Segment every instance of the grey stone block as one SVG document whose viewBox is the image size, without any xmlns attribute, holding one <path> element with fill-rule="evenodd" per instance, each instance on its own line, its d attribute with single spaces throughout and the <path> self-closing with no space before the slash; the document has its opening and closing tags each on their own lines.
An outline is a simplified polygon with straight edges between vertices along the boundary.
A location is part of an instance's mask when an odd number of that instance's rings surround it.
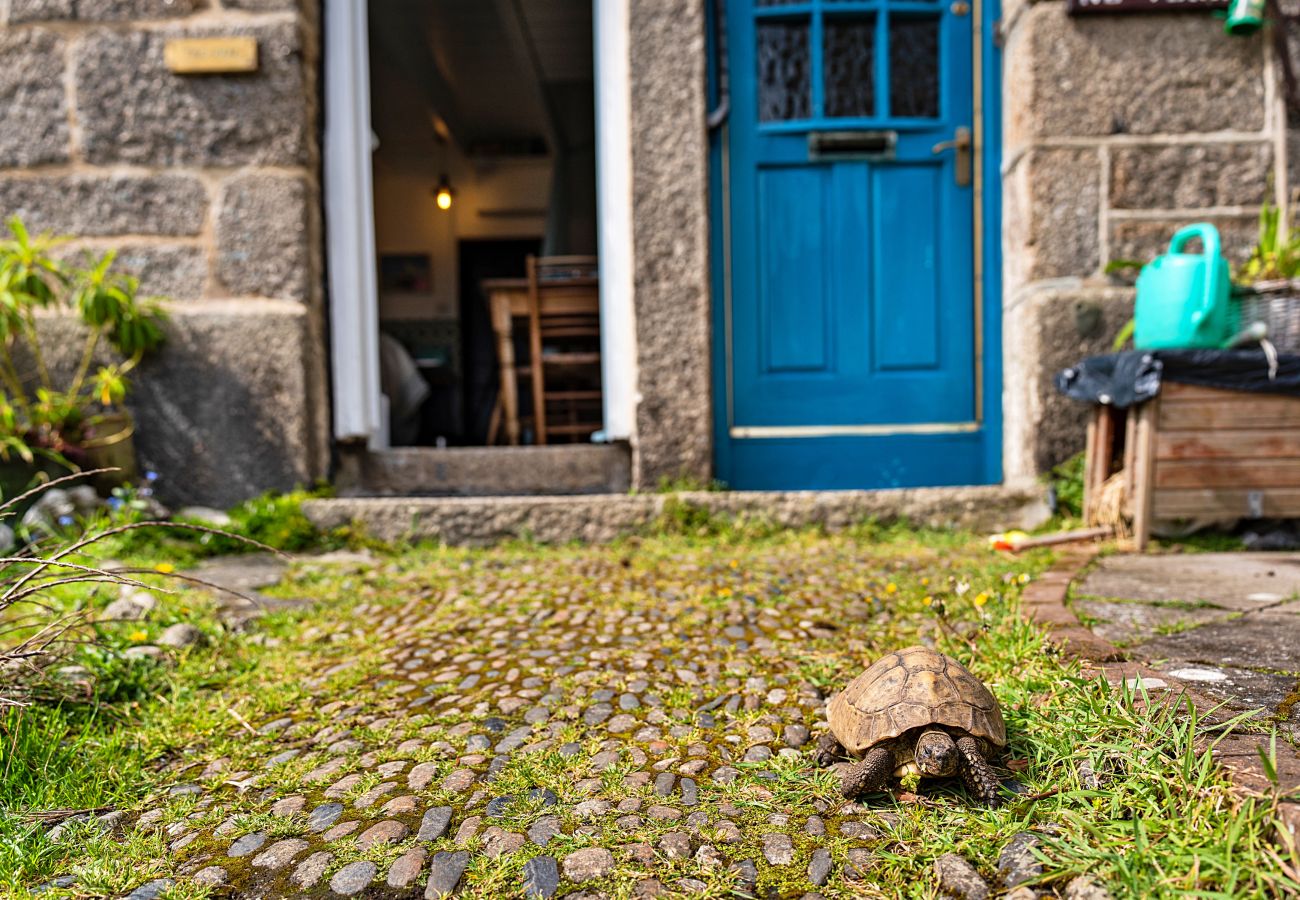
<svg viewBox="0 0 1300 900">
<path fill-rule="evenodd" d="M 232 295 L 269 297 L 300 300 L 305 298 L 308 290 L 309 253 L 308 242 L 309 229 L 308 190 L 302 178 L 291 176 L 252 174 L 233 177 L 222 185 L 219 217 L 217 223 L 217 277 L 222 286 Z"/>
<path fill-rule="evenodd" d="M 324 476 L 324 389 L 311 364 L 323 356 L 306 308 L 298 304 L 251 300 L 173 306 L 165 345 L 136 369 L 126 403 L 136 419 L 135 445 L 141 465 L 161 473 L 155 487 L 161 500 L 172 508 L 195 504 L 224 508 L 269 490 L 289 490 Z M 62 318 L 41 324 L 52 367 L 65 369 L 73 365 L 81 342 L 75 323 Z"/>
<path fill-rule="evenodd" d="M 310 140 L 307 122 L 309 105 L 300 36 L 295 25 L 238 25 L 219 28 L 179 28 L 126 32 L 97 30 L 78 43 L 75 78 L 85 157 L 92 163 L 227 166 L 252 164 L 293 166 L 306 162 Z M 258 39 L 260 68 L 255 74 L 190 76 L 171 73 L 164 64 L 164 45 L 168 38 L 209 36 L 253 35 Z"/>
<path fill-rule="evenodd" d="M 86 21 L 111 21 L 160 19 L 184 16 L 208 5 L 206 0 L 77 0 L 75 7 L 75 18 Z"/>
<path fill-rule="evenodd" d="M 10 24 L 19 24 L 28 22 L 57 20 L 74 18 L 74 0 L 8 0 L 8 4 L 0 3 L 0 21 L 6 21 Z M 7 5 L 7 21 L 3 16 Z"/>
<path fill-rule="evenodd" d="M 704 5 L 702 0 L 632 0 L 630 12 L 634 272 L 638 351 L 638 389 L 642 396 L 637 412 L 637 441 L 634 448 L 634 484 L 652 488 L 664 477 L 687 476 L 704 480 L 712 473 L 712 418 L 710 374 L 710 294 L 708 282 L 708 164 L 704 86 Z"/>
<path fill-rule="evenodd" d="M 69 135 L 66 98 L 63 82 L 65 43 L 59 36 L 45 30 L 22 30 L 0 34 L 0 167 L 22 167 L 67 161 L 69 157 Z"/>
<path fill-rule="evenodd" d="M 1224 40 L 1221 24 L 1209 16 L 1128 15 L 1068 18 L 1064 3 L 1039 3 L 1024 9 L 1007 48 L 1007 84 L 1018 88 L 1008 93 L 1007 148 L 1028 144 L 1038 137 L 1262 130 L 1266 117 L 1263 37 Z"/>
<path fill-rule="evenodd" d="M 196 236 L 202 229 L 208 205 L 206 190 L 199 179 L 183 175 L 115 176 L 60 175 L 56 176 L 0 176 L 0 208 L 10 215 L 19 215 L 32 232 L 48 230 L 56 233 L 89 236 L 124 234 Z"/>
<path fill-rule="evenodd" d="M 1192 214 L 1186 217 L 1156 220 L 1144 219 L 1126 219 L 1112 215 L 1109 224 L 1109 254 L 1111 260 L 1126 259 L 1147 262 L 1167 250 L 1169 240 L 1178 229 L 1194 221 L 1207 221 L 1216 226 L 1220 233 L 1224 256 L 1235 266 L 1246 262 L 1258 238 L 1258 219 L 1256 215 L 1233 217 L 1202 217 Z"/>
<path fill-rule="evenodd" d="M 1099 221 L 1101 169 L 1097 152 L 1090 148 L 1036 149 L 1020 158 L 1006 180 L 1005 235 L 1009 256 L 1007 262 L 1010 283 L 1022 283 L 1045 278 L 1093 274 L 1099 267 Z"/>
<path fill-rule="evenodd" d="M 1169 209 L 1261 204 L 1270 198 L 1273 155 L 1271 144 L 1261 141 L 1252 143 L 1187 144 L 1167 146 L 1117 146 L 1111 148 L 1109 197 L 1111 208 L 1146 208 Z"/>
<path fill-rule="evenodd" d="M 139 293 L 144 296 L 158 296 L 183 300 L 199 299 L 203 294 L 208 265 L 205 251 L 201 246 L 176 244 L 128 244 L 116 245 L 117 253 L 114 269 L 139 279 Z M 88 255 L 95 259 L 106 251 L 103 247 L 78 247 L 74 246 L 60 252 L 60 257 L 76 265 L 86 265 Z"/>
</svg>

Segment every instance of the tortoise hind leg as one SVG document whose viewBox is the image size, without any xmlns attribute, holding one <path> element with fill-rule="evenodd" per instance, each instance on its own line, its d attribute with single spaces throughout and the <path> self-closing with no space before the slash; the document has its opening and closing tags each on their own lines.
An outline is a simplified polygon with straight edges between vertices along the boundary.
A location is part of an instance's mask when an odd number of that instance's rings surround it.
<svg viewBox="0 0 1300 900">
<path fill-rule="evenodd" d="M 846 758 L 847 754 L 845 750 L 833 733 L 829 731 L 818 739 L 815 760 L 819 766 L 826 767 L 839 760 Z"/>
<path fill-rule="evenodd" d="M 893 754 L 887 747 L 876 747 L 868 752 L 862 760 L 844 772 L 841 779 L 841 793 L 848 799 L 853 799 L 863 794 L 886 790 L 895 766 Z"/>
<path fill-rule="evenodd" d="M 960 756 L 959 769 L 963 780 L 970 794 L 986 805 L 992 807 L 999 806 L 999 782 L 981 751 L 978 743 L 973 737 L 965 736 L 956 741 Z"/>
</svg>

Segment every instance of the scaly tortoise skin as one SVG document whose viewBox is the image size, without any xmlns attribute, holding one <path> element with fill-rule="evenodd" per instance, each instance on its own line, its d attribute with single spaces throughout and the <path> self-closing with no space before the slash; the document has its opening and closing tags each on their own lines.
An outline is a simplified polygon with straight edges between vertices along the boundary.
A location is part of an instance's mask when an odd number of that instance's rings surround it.
<svg viewBox="0 0 1300 900">
<path fill-rule="evenodd" d="M 830 732 L 819 740 L 818 761 L 827 766 L 847 755 L 859 761 L 844 772 L 841 781 L 842 792 L 849 798 L 886 789 L 892 776 L 901 777 L 909 773 L 942 778 L 959 772 L 970 793 L 988 806 L 998 805 L 999 782 L 988 764 L 1006 745 L 1005 725 L 997 702 L 987 687 L 956 660 L 923 646 L 912 646 L 880 658 L 829 701 Z"/>
</svg>

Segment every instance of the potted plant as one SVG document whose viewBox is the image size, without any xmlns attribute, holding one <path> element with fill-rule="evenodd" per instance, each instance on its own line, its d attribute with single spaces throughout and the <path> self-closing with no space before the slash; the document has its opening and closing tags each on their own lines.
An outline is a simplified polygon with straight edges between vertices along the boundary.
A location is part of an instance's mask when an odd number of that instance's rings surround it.
<svg viewBox="0 0 1300 900">
<path fill-rule="evenodd" d="M 1280 351 L 1300 351 L 1300 230 L 1283 228 L 1279 207 L 1265 204 L 1260 214 L 1259 238 L 1250 258 L 1237 273 L 1235 293 L 1239 304 L 1240 331 L 1247 332 L 1253 327 Z"/>
<path fill-rule="evenodd" d="M 42 475 L 110 464 L 124 469 L 119 478 L 134 474 L 133 422 L 122 404 L 128 388 L 127 374 L 163 340 L 164 313 L 158 298 L 137 298 L 138 280 L 113 270 L 114 252 L 88 259 L 86 268 L 71 265 L 50 254 L 60 241 L 45 235 L 32 237 L 18 218 L 9 220 L 10 238 L 0 242 L 0 488 L 7 496 Z M 71 365 L 51 366 L 39 323 L 59 316 L 70 317 L 80 322 L 86 335 Z M 101 353 L 107 349 L 117 354 L 117 361 L 101 362 Z"/>
</svg>

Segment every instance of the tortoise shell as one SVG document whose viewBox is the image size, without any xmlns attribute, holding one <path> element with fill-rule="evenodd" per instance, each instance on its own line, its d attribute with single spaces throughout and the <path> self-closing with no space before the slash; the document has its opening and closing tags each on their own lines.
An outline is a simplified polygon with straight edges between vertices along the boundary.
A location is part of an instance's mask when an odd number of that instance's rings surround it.
<svg viewBox="0 0 1300 900">
<path fill-rule="evenodd" d="M 936 725 L 959 729 L 999 747 L 1006 746 L 1005 725 L 997 702 L 987 687 L 956 660 L 925 647 L 914 645 L 879 659 L 832 699 L 829 706 L 829 724 L 837 739 L 849 753 L 861 754 L 874 745 L 896 738 L 913 729 Z"/>
</svg>

